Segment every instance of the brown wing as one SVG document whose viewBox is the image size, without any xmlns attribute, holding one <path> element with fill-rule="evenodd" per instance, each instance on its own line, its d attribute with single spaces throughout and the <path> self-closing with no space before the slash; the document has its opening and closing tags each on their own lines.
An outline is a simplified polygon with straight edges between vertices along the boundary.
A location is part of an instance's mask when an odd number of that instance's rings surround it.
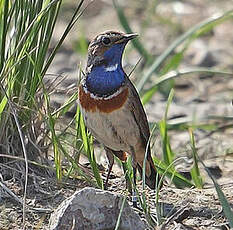
<svg viewBox="0 0 233 230">
<path fill-rule="evenodd" d="M 150 136 L 150 133 L 148 121 L 143 107 L 139 96 L 134 86 L 128 78 L 127 79 L 127 84 L 130 90 L 129 97 L 129 106 L 136 123 L 140 129 L 140 133 L 143 146 L 143 149 L 136 153 L 138 161 L 138 169 L 141 175 L 142 175 L 142 170 L 143 162 L 145 155 L 146 146 Z M 150 188 L 154 189 L 156 185 L 156 183 L 157 173 L 152 159 L 151 156 L 150 147 L 148 150 L 147 158 L 148 162 L 146 165 L 146 183 Z"/>
<path fill-rule="evenodd" d="M 146 146 L 147 143 L 149 139 L 150 133 L 147 117 L 146 115 L 143 107 L 139 96 L 134 86 L 128 78 L 127 79 L 127 84 L 130 90 L 129 97 L 130 97 L 129 100 L 131 104 L 130 103 L 130 108 L 134 117 L 135 120 L 140 130 L 142 138 L 143 138 L 144 145 Z"/>
</svg>

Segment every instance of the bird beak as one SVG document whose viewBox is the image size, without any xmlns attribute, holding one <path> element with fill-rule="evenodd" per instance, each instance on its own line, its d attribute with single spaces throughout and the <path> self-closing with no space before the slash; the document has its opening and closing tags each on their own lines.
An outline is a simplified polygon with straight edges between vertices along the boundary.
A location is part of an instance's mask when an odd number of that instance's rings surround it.
<svg viewBox="0 0 233 230">
<path fill-rule="evenodd" d="M 137 37 L 139 35 L 135 33 L 130 33 L 132 34 L 125 34 L 123 38 L 128 41 L 133 39 Z"/>
<path fill-rule="evenodd" d="M 115 44 L 120 43 L 127 43 L 128 41 L 133 39 L 139 35 L 135 33 L 130 33 L 132 34 L 124 34 L 119 40 L 115 42 Z"/>
</svg>

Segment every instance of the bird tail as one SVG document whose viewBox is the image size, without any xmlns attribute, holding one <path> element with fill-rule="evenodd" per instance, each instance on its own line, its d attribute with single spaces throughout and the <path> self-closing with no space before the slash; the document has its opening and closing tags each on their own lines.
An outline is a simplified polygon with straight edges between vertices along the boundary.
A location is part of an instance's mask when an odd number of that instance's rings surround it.
<svg viewBox="0 0 233 230">
<path fill-rule="evenodd" d="M 157 171 L 154 165 L 150 152 L 148 152 L 146 164 L 149 166 L 146 165 L 145 184 L 146 183 L 151 189 L 155 189 L 157 184 L 158 187 L 158 185 L 160 180 L 160 176 L 159 176 Z M 144 163 L 136 165 L 138 166 L 138 170 L 142 178 L 142 168 L 143 164 Z"/>
</svg>

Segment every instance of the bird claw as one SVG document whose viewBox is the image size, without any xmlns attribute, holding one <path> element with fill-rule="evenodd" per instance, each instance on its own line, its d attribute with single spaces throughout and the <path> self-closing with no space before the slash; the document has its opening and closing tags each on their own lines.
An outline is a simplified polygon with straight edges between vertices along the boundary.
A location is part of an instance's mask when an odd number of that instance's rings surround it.
<svg viewBox="0 0 233 230">
<path fill-rule="evenodd" d="M 133 201 L 133 206 L 134 208 L 138 208 L 137 203 L 137 201 Z"/>
<path fill-rule="evenodd" d="M 132 198 L 133 207 L 137 208 L 137 196 L 136 191 L 133 191 L 132 194 L 131 198 Z"/>
<path fill-rule="evenodd" d="M 108 190 L 108 184 L 105 183 L 104 186 L 104 190 Z"/>
<path fill-rule="evenodd" d="M 141 209 L 138 205 L 138 204 L 137 200 L 138 202 L 136 191 L 133 191 L 132 194 L 131 198 L 132 198 L 133 207 L 139 210 L 139 211 L 143 211 L 142 208 Z"/>
</svg>

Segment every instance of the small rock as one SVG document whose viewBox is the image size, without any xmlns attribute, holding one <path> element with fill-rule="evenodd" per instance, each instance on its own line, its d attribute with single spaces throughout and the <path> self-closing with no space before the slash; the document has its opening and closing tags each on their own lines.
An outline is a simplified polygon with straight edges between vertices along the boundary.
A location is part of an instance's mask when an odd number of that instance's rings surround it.
<svg viewBox="0 0 233 230">
<path fill-rule="evenodd" d="M 50 230 L 64 230 L 68 229 L 79 230 L 108 230 L 115 229 L 115 227 L 119 214 L 123 199 L 123 196 L 118 195 L 108 191 L 105 191 L 93 188 L 85 188 L 81 190 L 76 192 L 75 192 L 71 198 L 67 199 L 61 203 L 51 216 L 50 221 Z M 124 206 L 122 214 L 119 230 L 143 230 L 147 228 L 145 224 L 129 205 L 126 200 Z"/>
</svg>

